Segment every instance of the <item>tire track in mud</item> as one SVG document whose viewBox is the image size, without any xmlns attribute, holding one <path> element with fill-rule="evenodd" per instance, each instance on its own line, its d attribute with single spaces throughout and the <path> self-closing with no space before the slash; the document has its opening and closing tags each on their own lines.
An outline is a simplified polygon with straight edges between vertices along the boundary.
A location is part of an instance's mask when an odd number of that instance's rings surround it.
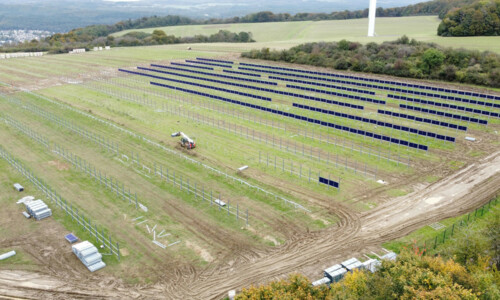
<svg viewBox="0 0 500 300">
<path fill-rule="evenodd" d="M 489 199 L 492 195 L 496 193 L 500 185 L 500 153 L 498 152 L 482 160 L 463 169 L 443 180 L 431 185 L 423 192 L 418 191 L 404 197 L 403 201 L 398 198 L 377 208 L 361 217 L 361 221 L 354 224 L 341 224 L 336 228 L 291 241 L 273 253 L 250 265 L 240 267 L 237 273 L 219 279 L 213 275 L 209 278 L 205 278 L 202 274 L 195 285 L 199 292 L 191 291 L 189 297 L 200 299 L 216 298 L 223 295 L 227 290 L 265 281 L 296 270 L 302 266 L 320 261 L 317 257 L 340 257 L 344 254 L 357 252 L 370 245 L 379 244 L 384 241 L 398 237 L 433 220 L 445 218 L 476 207 Z M 435 200 L 428 201 L 441 194 L 445 201 L 436 206 Z M 405 215 L 410 209 L 413 215 Z M 391 223 L 385 222 L 389 218 L 393 218 Z M 363 227 L 359 227 L 362 221 Z"/>
<path fill-rule="evenodd" d="M 294 271 L 302 271 L 306 268 L 314 268 L 319 273 L 322 267 L 353 255 L 359 254 L 364 249 L 404 235 L 413 230 L 430 223 L 466 212 L 485 203 L 500 189 L 500 151 L 467 166 L 445 178 L 408 195 L 393 199 L 366 213 L 358 214 L 341 206 L 335 207 L 340 220 L 335 226 L 321 231 L 298 233 L 281 246 L 271 249 L 247 249 L 240 247 L 232 248 L 242 257 L 229 264 L 221 259 L 204 270 L 184 266 L 177 268 L 172 276 L 163 282 L 154 285 L 130 286 L 117 282 L 111 286 L 103 286 L 97 292 L 88 286 L 99 282 L 100 275 L 93 275 L 87 280 L 76 280 L 64 272 L 46 276 L 36 273 L 42 280 L 53 280 L 60 283 L 61 287 L 45 290 L 38 288 L 38 296 L 49 298 L 79 297 L 84 298 L 127 298 L 136 297 L 186 299 L 217 299 L 223 296 L 228 290 L 259 283 L 280 277 Z M 24 296 L 22 283 L 8 278 L 5 271 L 0 271 L 0 282 L 4 284 L 0 289 L 0 294 Z M 65 293 L 70 288 L 74 296 Z M 29 289 L 36 293 L 36 287 Z"/>
</svg>

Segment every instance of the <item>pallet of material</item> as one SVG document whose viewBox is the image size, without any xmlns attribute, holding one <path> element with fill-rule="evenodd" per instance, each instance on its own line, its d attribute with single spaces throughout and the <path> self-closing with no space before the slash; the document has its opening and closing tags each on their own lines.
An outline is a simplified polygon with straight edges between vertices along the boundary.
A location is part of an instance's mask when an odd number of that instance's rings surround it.
<svg viewBox="0 0 500 300">
<path fill-rule="evenodd" d="M 102 260 L 102 254 L 99 253 L 97 248 L 91 243 L 87 241 L 83 241 L 83 242 L 76 244 L 72 246 L 72 251 L 88 269 L 89 271 L 94 272 L 106 266 L 106 265 Z"/>
</svg>

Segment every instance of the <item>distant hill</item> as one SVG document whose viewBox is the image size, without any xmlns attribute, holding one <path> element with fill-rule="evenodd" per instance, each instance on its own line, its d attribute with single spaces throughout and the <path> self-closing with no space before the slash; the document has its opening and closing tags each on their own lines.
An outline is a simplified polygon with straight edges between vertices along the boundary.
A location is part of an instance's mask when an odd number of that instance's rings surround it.
<svg viewBox="0 0 500 300">
<path fill-rule="evenodd" d="M 338 20 L 362 18 L 366 18 L 368 14 L 368 9 L 363 10 L 349 11 L 326 13 L 298 13 L 294 15 L 283 13 L 276 14 L 269 11 L 263 11 L 247 15 L 243 17 L 236 17 L 221 19 L 198 20 L 180 16 L 167 16 L 161 17 L 157 16 L 145 17 L 138 19 L 121 21 L 112 25 L 93 25 L 69 31 L 76 36 L 87 40 L 91 37 L 104 37 L 113 33 L 125 30 L 171 26 L 186 25 L 219 24 L 252 23 L 277 22 L 302 21 Z M 476 0 L 435 0 L 407 6 L 392 8 L 377 8 L 377 17 L 397 17 L 427 15 L 436 15 L 443 16 L 452 9 L 473 3 Z"/>
<path fill-rule="evenodd" d="M 215 19 L 231 18 L 235 16 L 243 16 L 260 11 L 271 11 L 275 13 L 284 13 L 295 14 L 301 12 L 328 12 L 346 10 L 358 10 L 368 7 L 368 0 L 342 0 L 338 1 L 306 0 L 295 1 L 281 0 L 227 0 L 223 1 L 203 0 L 142 0 L 138 1 L 92 0 L 77 1 L 73 0 L 0 0 L 0 30 L 11 29 L 40 29 L 55 32 L 67 32 L 72 29 L 97 24 L 113 24 L 121 20 L 136 19 L 146 16 L 160 16 L 175 15 L 187 17 L 201 21 Z M 402 6 L 419 2 L 419 0 L 384 0 L 384 7 Z"/>
<path fill-rule="evenodd" d="M 245 0 L 229 0 L 223 3 L 218 3 L 211 0 L 162 0 L 118 1 L 92 0 L 85 1 L 63 0 L 0 0 L 0 29 L 40 29 L 56 32 L 67 32 L 75 28 L 80 28 L 93 25 L 116 24 L 111 26 L 118 30 L 191 24 L 251 23 L 258 22 L 299 21 L 310 20 L 335 20 L 361 18 L 367 17 L 368 0 L 353 0 L 335 1 L 309 0 L 298 1 L 278 0 L 258 0 L 249 2 Z M 418 0 L 386 0 L 378 4 L 388 8 L 378 8 L 377 15 L 383 17 L 390 17 L 424 15 L 438 15 L 442 17 L 453 7 L 459 7 L 473 0 L 437 0 L 419 3 Z M 181 19 L 180 23 L 172 23 L 172 19 Z"/>
</svg>

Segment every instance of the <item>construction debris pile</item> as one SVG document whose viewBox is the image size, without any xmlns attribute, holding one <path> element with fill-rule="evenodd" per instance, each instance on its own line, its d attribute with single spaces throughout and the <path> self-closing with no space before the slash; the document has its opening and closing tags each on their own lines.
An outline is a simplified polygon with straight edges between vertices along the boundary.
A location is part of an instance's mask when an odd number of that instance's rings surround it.
<svg viewBox="0 0 500 300">
<path fill-rule="evenodd" d="M 87 241 L 83 241 L 83 242 L 76 244 L 72 246 L 72 250 L 75 254 L 86 267 L 92 272 L 96 271 L 105 267 L 106 265 L 102 260 L 102 255 L 99 253 L 97 248 L 91 243 Z"/>
</svg>

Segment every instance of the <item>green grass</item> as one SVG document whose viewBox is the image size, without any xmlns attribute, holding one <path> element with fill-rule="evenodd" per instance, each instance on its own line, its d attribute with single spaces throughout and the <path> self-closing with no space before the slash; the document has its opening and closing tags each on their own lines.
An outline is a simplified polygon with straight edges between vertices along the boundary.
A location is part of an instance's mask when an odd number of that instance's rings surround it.
<svg viewBox="0 0 500 300">
<path fill-rule="evenodd" d="M 416 17 L 384 18 L 377 18 L 376 25 L 376 38 L 367 38 L 368 19 L 321 21 L 281 22 L 273 23 L 226 24 L 216 25 L 198 25 L 176 26 L 130 30 L 115 33 L 114 36 L 121 36 L 131 31 L 139 31 L 151 33 L 156 29 L 164 30 L 168 34 L 179 36 L 193 36 L 197 34 L 209 35 L 221 30 L 228 30 L 234 32 L 246 31 L 251 32 L 257 43 L 251 44 L 237 44 L 220 47 L 213 45 L 209 48 L 218 48 L 229 47 L 233 49 L 241 49 L 269 47 L 281 49 L 308 42 L 349 40 L 364 43 L 389 41 L 394 40 L 403 35 L 407 35 L 420 41 L 436 43 L 445 46 L 500 52 L 500 40 L 495 37 L 437 37 L 437 28 L 440 22 L 437 16 L 420 16 Z M 194 45 L 195 49 L 199 48 Z"/>
<path fill-rule="evenodd" d="M 446 227 L 444 228 L 436 230 L 428 226 L 423 227 L 402 238 L 385 243 L 382 246 L 397 253 L 404 247 L 410 247 L 414 244 L 422 245 L 424 241 L 432 240 L 437 237 L 441 238 L 445 229 L 449 236 L 450 232 L 450 227 L 455 224 L 454 230 L 454 235 L 458 233 L 462 230 L 462 227 L 456 225 L 461 221 L 467 221 L 469 214 L 468 214 L 446 219 L 438 222 Z M 496 201 L 492 200 L 490 209 L 488 204 L 484 206 L 488 208 L 481 217 L 480 212 L 474 218 L 475 210 L 470 213 L 471 217 L 465 226 L 471 226 L 474 224 L 478 230 L 488 225 L 490 219 L 498 215 L 500 212 L 499 203 L 500 205 L 500 197 L 497 197 Z M 446 239 L 445 244 L 450 243 L 450 239 Z M 429 253 L 433 253 L 434 250 L 429 248 Z M 439 247 L 443 247 L 442 243 Z"/>
</svg>

